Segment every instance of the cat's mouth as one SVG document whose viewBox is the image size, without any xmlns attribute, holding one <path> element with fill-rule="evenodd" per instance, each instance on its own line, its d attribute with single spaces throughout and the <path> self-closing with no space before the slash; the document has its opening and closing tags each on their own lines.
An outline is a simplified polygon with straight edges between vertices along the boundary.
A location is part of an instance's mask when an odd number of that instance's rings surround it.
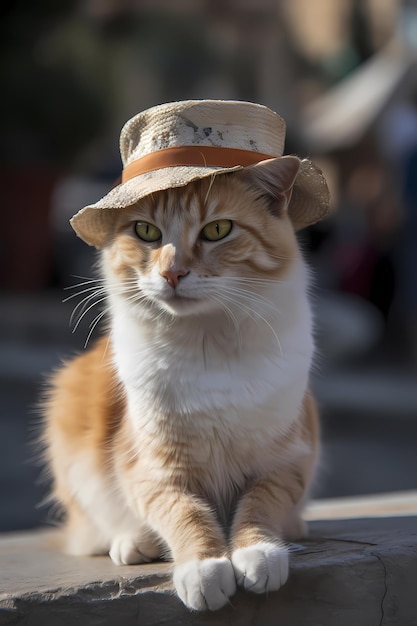
<svg viewBox="0 0 417 626">
<path fill-rule="evenodd" d="M 182 294 L 172 291 L 174 292 L 159 299 L 159 304 L 164 310 L 177 315 L 188 315 L 203 312 L 209 308 L 207 300 L 205 299 Z"/>
<path fill-rule="evenodd" d="M 181 294 L 174 290 L 169 296 L 164 296 L 163 301 L 169 304 L 173 304 L 175 305 L 182 306 L 193 305 L 191 304 L 201 301 L 198 298 L 187 295 Z"/>
</svg>

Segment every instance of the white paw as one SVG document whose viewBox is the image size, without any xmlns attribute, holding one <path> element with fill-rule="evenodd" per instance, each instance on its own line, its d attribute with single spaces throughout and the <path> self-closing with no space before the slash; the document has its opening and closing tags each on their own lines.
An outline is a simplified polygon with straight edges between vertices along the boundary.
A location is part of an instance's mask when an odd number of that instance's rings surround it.
<svg viewBox="0 0 417 626">
<path fill-rule="evenodd" d="M 138 539 L 127 535 L 119 535 L 113 539 L 109 553 L 111 560 L 117 565 L 125 565 L 147 563 L 158 557 L 159 552 L 152 543 L 142 542 L 138 541 Z"/>
<path fill-rule="evenodd" d="M 270 591 L 276 591 L 285 583 L 288 577 L 288 554 L 285 547 L 280 547 L 274 544 L 265 542 L 262 542 L 245 548 L 237 549 L 232 556 L 232 562 L 236 578 L 237 584 L 247 590 L 257 593 L 264 593 Z"/>
<path fill-rule="evenodd" d="M 221 608 L 227 603 L 229 598 L 236 592 L 236 586 L 235 577 L 232 565 L 229 559 L 224 558 L 212 558 L 201 560 L 196 559 L 179 565 L 175 567 L 173 579 L 175 587 L 179 597 L 184 603 L 188 607 L 195 610 L 216 610 Z"/>
</svg>

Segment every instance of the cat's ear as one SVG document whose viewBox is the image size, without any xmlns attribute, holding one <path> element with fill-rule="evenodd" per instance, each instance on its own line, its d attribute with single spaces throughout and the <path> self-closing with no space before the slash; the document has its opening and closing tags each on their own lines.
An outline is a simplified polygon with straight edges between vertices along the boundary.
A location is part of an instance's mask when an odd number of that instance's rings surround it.
<svg viewBox="0 0 417 626">
<path fill-rule="evenodd" d="M 273 159 L 267 160 L 248 167 L 239 173 L 240 177 L 259 191 L 270 200 L 270 208 L 273 213 L 277 215 L 281 215 L 286 211 L 291 198 L 292 191 L 300 166 L 300 160 L 294 156 L 286 156 Z"/>
</svg>

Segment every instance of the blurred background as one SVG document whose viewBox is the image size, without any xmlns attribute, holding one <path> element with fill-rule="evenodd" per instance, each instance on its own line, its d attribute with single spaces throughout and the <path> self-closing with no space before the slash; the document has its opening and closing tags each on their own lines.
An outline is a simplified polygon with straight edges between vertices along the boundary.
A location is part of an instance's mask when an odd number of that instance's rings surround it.
<svg viewBox="0 0 417 626">
<path fill-rule="evenodd" d="M 316 310 L 319 356 L 313 382 L 321 407 L 323 430 L 323 460 L 315 496 L 326 497 L 417 489 L 417 37 L 417 2 L 402 0 L 66 0 L 3 0 L 0 9 L 1 126 L 0 331 L 0 531 L 30 528 L 46 521 L 47 509 L 37 506 L 46 493 L 34 445 L 39 423 L 37 406 L 47 373 L 65 358 L 82 349 L 96 312 L 87 313 L 73 335 L 69 318 L 80 297 L 61 302 L 81 288 L 68 289 L 94 275 L 95 253 L 75 237 L 67 221 L 78 209 L 104 195 L 120 175 L 119 132 L 126 120 L 147 107 L 171 100 L 209 98 L 241 99 L 263 103 L 280 113 L 288 122 L 286 152 L 310 157 L 324 169 L 332 191 L 332 217 L 300 234 L 300 242 L 316 276 L 313 303 Z"/>
</svg>

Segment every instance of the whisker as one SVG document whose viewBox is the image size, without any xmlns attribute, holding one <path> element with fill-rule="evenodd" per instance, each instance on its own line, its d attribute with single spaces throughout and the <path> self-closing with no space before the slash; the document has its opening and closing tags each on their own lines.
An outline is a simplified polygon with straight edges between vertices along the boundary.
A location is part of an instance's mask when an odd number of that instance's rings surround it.
<svg viewBox="0 0 417 626">
<path fill-rule="evenodd" d="M 249 298 L 255 301 L 264 302 L 272 305 L 271 301 L 262 295 L 256 292 L 251 291 L 240 286 L 227 285 L 227 293 L 233 292 L 240 295 L 244 296 L 245 298 Z"/>
<path fill-rule="evenodd" d="M 262 285 L 260 286 L 269 285 L 274 285 L 283 284 L 283 281 L 277 279 L 271 278 L 262 278 L 242 277 L 224 276 L 221 278 L 221 282 L 227 282 L 247 284 L 254 285 Z"/>
<path fill-rule="evenodd" d="M 104 316 L 110 309 L 111 308 L 107 307 L 96 316 L 93 321 L 90 325 L 90 330 L 88 334 L 84 344 L 84 348 L 87 348 L 87 346 L 92 335 L 96 327 L 101 320 Z"/>
<path fill-rule="evenodd" d="M 106 343 L 104 351 L 102 357 L 102 361 L 103 363 L 105 359 L 110 345 L 110 338 L 111 340 L 110 334 L 108 334 Z"/>
<path fill-rule="evenodd" d="M 63 302 L 67 302 L 80 296 L 80 301 L 74 306 L 70 318 L 69 323 L 72 328 L 72 334 L 77 331 L 81 323 L 92 310 L 106 301 L 109 295 L 124 295 L 129 303 L 140 303 L 145 297 L 138 289 L 138 282 L 136 278 L 129 278 L 117 284 L 110 284 L 106 278 L 100 278 L 94 279 L 81 276 L 75 276 L 75 278 L 79 278 L 82 282 L 63 288 L 67 291 L 76 289 L 77 291 L 64 298 Z M 89 325 L 89 331 L 85 340 L 84 347 L 86 348 L 97 326 L 105 316 L 111 309 L 111 304 L 98 312 Z"/>
<path fill-rule="evenodd" d="M 105 294 L 106 292 L 104 288 L 101 289 L 94 291 L 94 293 L 87 296 L 80 301 L 74 308 L 70 317 L 70 325 L 72 325 L 78 309 L 81 308 L 77 315 L 82 316 L 85 309 L 91 301 Z"/>
<path fill-rule="evenodd" d="M 141 291 L 137 291 L 130 296 L 126 299 L 130 302 L 139 302 L 146 299 L 146 296 Z"/>
<path fill-rule="evenodd" d="M 101 277 L 95 278 L 79 275 L 71 275 L 71 278 L 74 278 L 79 279 L 85 281 L 100 281 L 105 280 Z"/>
<path fill-rule="evenodd" d="M 239 287 L 227 286 L 226 294 L 233 294 L 247 301 L 256 306 L 262 308 L 265 312 L 280 313 L 275 304 L 263 296 L 259 294 L 248 291 Z"/>
<path fill-rule="evenodd" d="M 78 296 L 80 296 L 88 292 L 96 292 L 98 288 L 96 284 L 95 286 L 87 288 L 72 294 L 61 301 L 64 303 Z"/>
<path fill-rule="evenodd" d="M 278 336 L 275 330 L 272 326 L 270 322 L 258 311 L 247 304 L 243 302 L 232 297 L 229 290 L 226 293 L 222 291 L 222 298 L 231 303 L 239 307 L 244 310 L 247 314 L 254 322 L 259 321 L 263 322 L 269 329 L 272 333 L 276 341 L 280 351 L 280 355 L 283 356 L 282 346 Z"/>
<path fill-rule="evenodd" d="M 97 301 L 92 304 L 84 311 L 83 312 L 78 319 L 71 333 L 75 333 L 80 324 L 80 323 L 87 313 L 93 308 L 97 305 L 106 300 L 107 296 L 106 296 L 102 298 L 101 298 Z"/>
<path fill-rule="evenodd" d="M 212 189 L 212 187 L 215 181 L 215 175 L 212 175 L 210 178 L 209 186 L 204 200 L 204 205 L 208 204 L 207 203 L 208 198 Z"/>
<path fill-rule="evenodd" d="M 75 288 L 80 287 L 87 285 L 94 284 L 102 282 L 105 282 L 105 279 L 100 278 L 102 279 L 87 279 L 83 280 L 83 282 L 72 284 L 74 285 L 67 285 L 63 288 L 66 292 L 66 290 L 70 290 Z"/>
<path fill-rule="evenodd" d="M 222 299 L 218 297 L 213 294 L 210 294 L 210 298 L 217 303 L 220 304 L 222 308 L 231 321 L 235 329 L 238 333 L 240 333 L 239 326 L 239 322 L 237 317 L 233 312 L 231 308 L 225 304 L 225 303 Z"/>
</svg>

